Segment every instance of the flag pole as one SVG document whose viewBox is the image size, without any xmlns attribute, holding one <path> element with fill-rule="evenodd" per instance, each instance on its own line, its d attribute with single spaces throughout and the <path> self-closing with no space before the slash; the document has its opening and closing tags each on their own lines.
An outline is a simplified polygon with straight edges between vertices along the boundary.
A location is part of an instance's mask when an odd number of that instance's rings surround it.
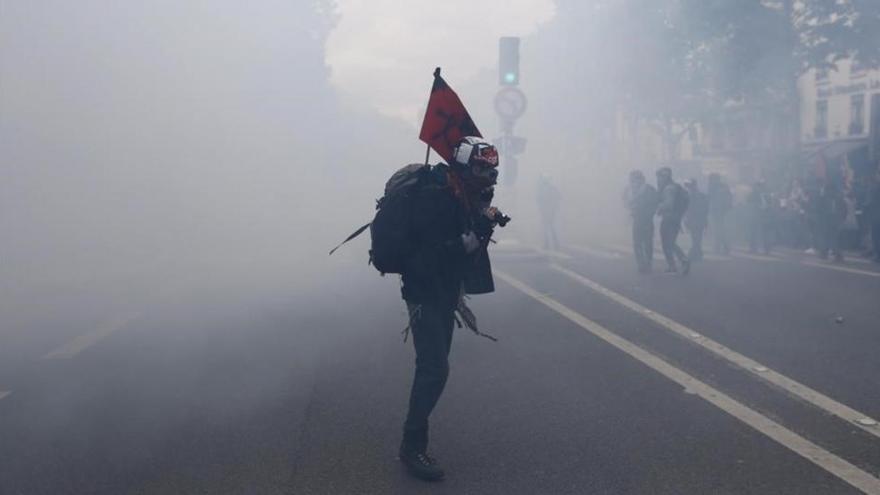
<svg viewBox="0 0 880 495">
<path fill-rule="evenodd" d="M 426 147 L 426 150 L 425 165 L 429 165 L 429 160 L 431 148 L 431 146 L 429 142 Z M 436 67 L 434 72 L 433 73 L 434 78 L 440 77 L 440 73 L 441 69 L 440 67 Z"/>
</svg>

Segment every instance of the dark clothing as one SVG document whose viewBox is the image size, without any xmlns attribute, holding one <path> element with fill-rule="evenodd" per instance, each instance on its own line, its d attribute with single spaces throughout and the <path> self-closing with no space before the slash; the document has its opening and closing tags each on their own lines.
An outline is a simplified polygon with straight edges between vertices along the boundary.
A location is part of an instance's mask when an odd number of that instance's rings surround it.
<svg viewBox="0 0 880 495">
<path fill-rule="evenodd" d="M 668 266 L 671 270 L 676 268 L 676 259 L 682 263 L 686 263 L 688 259 L 684 252 L 677 244 L 677 238 L 681 229 L 681 222 L 674 219 L 661 219 L 660 230 L 661 242 L 663 250 Z"/>
<path fill-rule="evenodd" d="M 416 308 L 412 305 L 408 305 L 411 314 L 412 336 L 416 354 L 416 369 L 409 401 L 409 407 L 404 427 L 403 443 L 407 448 L 416 452 L 425 452 L 428 442 L 428 419 L 445 387 L 449 372 L 448 356 L 451 346 L 454 324 L 454 315 L 453 310 L 427 303 Z"/>
<path fill-rule="evenodd" d="M 650 271 L 653 260 L 653 247 L 654 227 L 653 218 L 656 212 L 659 199 L 656 189 L 648 184 L 644 184 L 636 189 L 628 187 L 625 194 L 625 200 L 632 216 L 632 235 L 633 249 L 638 269 L 642 271 Z"/>
<path fill-rule="evenodd" d="M 460 200 L 456 197 L 447 181 L 445 166 L 436 166 L 430 171 L 430 181 L 416 191 L 412 203 L 410 230 L 415 250 L 407 260 L 402 277 L 402 296 L 408 303 L 419 304 L 431 302 L 439 307 L 453 309 L 457 305 L 468 262 L 461 239 L 468 226 L 468 215 Z"/>
<path fill-rule="evenodd" d="M 684 223 L 691 235 L 691 247 L 688 255 L 691 260 L 701 260 L 703 257 L 702 242 L 703 234 L 708 225 L 709 215 L 709 201 L 707 195 L 697 190 L 690 190 L 690 204 L 684 218 Z"/>
<path fill-rule="evenodd" d="M 729 254 L 730 250 L 730 244 L 728 238 L 726 220 L 728 214 L 733 205 L 733 198 L 730 190 L 726 183 L 719 182 L 710 182 L 708 190 L 708 201 L 709 207 L 710 223 L 714 237 L 714 249 L 717 254 Z"/>
<path fill-rule="evenodd" d="M 546 178 L 542 178 L 538 183 L 536 196 L 542 224 L 545 249 L 557 249 L 560 247 L 556 228 L 556 219 L 561 201 L 561 195 L 558 189 Z"/>
<path fill-rule="evenodd" d="M 492 223 L 482 216 L 478 217 L 472 213 L 476 208 L 467 209 L 449 183 L 448 166 L 439 165 L 432 168 L 427 183 L 422 185 L 413 193 L 410 231 L 415 248 L 407 259 L 402 277 L 402 295 L 409 309 L 410 323 L 416 355 L 415 372 L 404 430 L 403 447 L 410 452 L 424 453 L 428 443 L 428 418 L 442 393 L 449 373 L 448 356 L 450 349 L 456 308 L 463 293 L 485 293 L 494 290 L 486 245 L 492 234 Z M 481 248 L 471 255 L 466 254 L 461 235 L 473 231 L 481 240 Z M 472 203 L 478 208 L 487 205 Z"/>
<path fill-rule="evenodd" d="M 873 256 L 876 261 L 880 261 L 880 183 L 875 183 L 872 187 L 869 195 L 867 209 L 866 207 L 867 220 L 870 225 L 870 232 L 872 243 Z"/>
<path fill-rule="evenodd" d="M 772 199 L 768 193 L 760 186 L 755 186 L 749 194 L 746 200 L 748 216 L 749 247 L 751 252 L 756 252 L 760 246 L 765 254 L 769 254 L 772 246 L 773 212 Z"/>
<path fill-rule="evenodd" d="M 653 262 L 654 244 L 653 246 L 654 230 L 653 218 L 649 218 L 647 221 L 641 220 L 638 221 L 634 220 L 632 226 L 632 232 L 633 250 L 636 260 L 638 269 L 643 272 L 647 272 L 651 270 Z"/>
<path fill-rule="evenodd" d="M 661 201 L 658 209 L 658 213 L 661 217 L 660 231 L 661 243 L 668 266 L 669 270 L 676 270 L 676 259 L 683 264 L 689 261 L 682 249 L 677 244 L 677 238 L 681 230 L 682 219 L 687 210 L 682 211 L 677 205 L 676 197 L 681 194 L 686 194 L 683 188 L 675 182 L 670 182 L 661 189 Z"/>
<path fill-rule="evenodd" d="M 824 259 L 828 257 L 829 252 L 837 259 L 842 259 L 842 253 L 840 240 L 841 232 L 847 213 L 847 206 L 841 193 L 834 189 L 826 187 L 819 191 L 814 198 L 815 217 L 817 221 L 817 232 L 816 247 L 820 257 Z"/>
</svg>

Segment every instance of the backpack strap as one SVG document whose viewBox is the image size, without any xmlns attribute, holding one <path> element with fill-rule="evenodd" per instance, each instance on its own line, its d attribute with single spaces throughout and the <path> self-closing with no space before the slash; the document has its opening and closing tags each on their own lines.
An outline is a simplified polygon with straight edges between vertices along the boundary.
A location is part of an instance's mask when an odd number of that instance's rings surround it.
<svg viewBox="0 0 880 495">
<path fill-rule="evenodd" d="M 329 255 L 331 255 L 338 249 L 346 243 L 357 237 L 367 229 L 373 222 L 369 222 L 358 229 L 350 235 L 343 241 L 329 252 Z"/>
</svg>

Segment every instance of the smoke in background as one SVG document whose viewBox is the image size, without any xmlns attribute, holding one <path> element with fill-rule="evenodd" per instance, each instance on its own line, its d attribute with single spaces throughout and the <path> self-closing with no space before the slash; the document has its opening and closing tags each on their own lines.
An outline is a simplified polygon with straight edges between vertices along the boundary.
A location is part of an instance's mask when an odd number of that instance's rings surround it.
<svg viewBox="0 0 880 495">
<path fill-rule="evenodd" d="M 141 4 L 88 0 L 81 2 L 4 2 L 0 25 L 0 231 L 0 267 L 5 291 L 19 292 L 35 286 L 77 283 L 85 287 L 145 276 L 165 276 L 211 262 L 214 269 L 245 264 L 252 270 L 287 270 L 292 278 L 321 267 L 330 244 L 351 226 L 345 209 L 367 204 L 358 220 L 369 217 L 372 192 L 354 185 L 355 174 L 377 162 L 370 155 L 376 134 L 400 132 L 394 123 L 354 108 L 341 111 L 329 83 L 322 45 L 336 17 L 329 2 L 190 2 L 160 1 Z M 377 191 L 381 180 L 369 186 Z M 385 157 L 400 160 L 390 151 Z"/>
</svg>

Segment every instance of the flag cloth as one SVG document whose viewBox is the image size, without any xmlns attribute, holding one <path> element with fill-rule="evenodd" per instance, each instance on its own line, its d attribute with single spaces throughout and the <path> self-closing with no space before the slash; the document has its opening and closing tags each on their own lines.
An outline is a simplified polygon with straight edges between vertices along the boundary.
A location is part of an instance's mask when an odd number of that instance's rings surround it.
<svg viewBox="0 0 880 495">
<path fill-rule="evenodd" d="M 460 139 L 467 136 L 482 136 L 458 96 L 440 76 L 440 71 L 438 67 L 434 73 L 434 80 L 426 112 L 420 133 L 419 138 L 437 152 L 448 163 L 452 163 L 453 149 Z"/>
</svg>

